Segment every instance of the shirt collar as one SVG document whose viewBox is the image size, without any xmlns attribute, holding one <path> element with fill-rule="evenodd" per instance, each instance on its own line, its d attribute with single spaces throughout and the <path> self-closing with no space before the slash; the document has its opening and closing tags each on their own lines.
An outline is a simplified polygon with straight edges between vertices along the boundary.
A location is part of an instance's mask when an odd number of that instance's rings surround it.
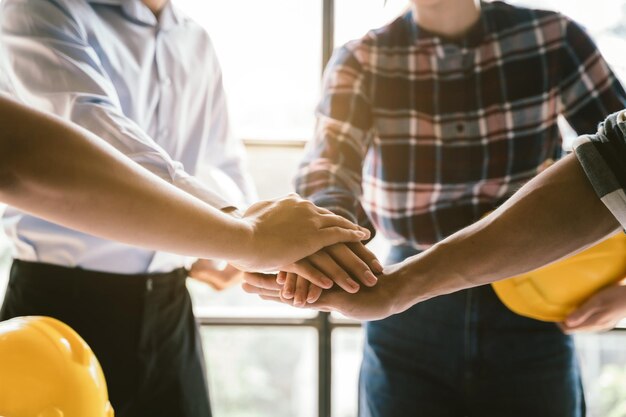
<svg viewBox="0 0 626 417">
<path fill-rule="evenodd" d="M 109 5 L 121 7 L 124 14 L 129 18 L 147 25 L 158 27 L 165 30 L 177 25 L 182 21 L 182 17 L 180 11 L 173 5 L 171 0 L 166 3 L 160 14 L 158 21 L 151 10 L 140 0 L 86 0 L 90 3 Z"/>
</svg>

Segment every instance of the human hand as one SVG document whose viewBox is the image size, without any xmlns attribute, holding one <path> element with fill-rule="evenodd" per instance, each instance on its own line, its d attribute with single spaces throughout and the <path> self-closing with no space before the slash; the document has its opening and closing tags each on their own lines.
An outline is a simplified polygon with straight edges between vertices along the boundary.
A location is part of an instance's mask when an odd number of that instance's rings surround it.
<svg viewBox="0 0 626 417">
<path fill-rule="evenodd" d="M 312 203 L 299 197 L 295 193 L 286 197 L 269 201 L 262 201 L 251 206 L 244 214 L 242 219 L 251 229 L 250 248 L 245 251 L 246 255 L 234 263 L 238 268 L 250 271 L 257 271 L 280 270 L 282 266 L 289 265 L 314 253 L 325 247 L 341 242 L 359 242 L 369 238 L 370 232 L 366 229 L 356 225 L 344 218 L 336 215 L 325 209 L 317 207 Z"/>
<path fill-rule="evenodd" d="M 405 279 L 405 272 L 401 267 L 401 263 L 387 268 L 384 275 L 380 276 L 377 286 L 364 288 L 355 294 L 348 293 L 337 286 L 329 290 L 324 290 L 318 300 L 312 303 L 304 303 L 297 306 L 304 308 L 310 308 L 327 312 L 336 311 L 348 317 L 360 320 L 378 320 L 403 311 L 410 306 L 400 304 L 398 295 L 403 291 L 403 283 Z M 246 292 L 259 295 L 262 299 L 274 301 L 294 306 L 294 299 L 287 299 L 281 296 L 282 285 L 276 282 L 276 275 L 245 273 L 243 288 Z"/>
<path fill-rule="evenodd" d="M 203 282 L 207 284 L 216 290 L 221 291 L 242 281 L 243 277 L 243 272 L 229 264 L 221 261 L 202 259 L 200 259 L 193 263 L 188 273 L 188 276 Z"/>
<path fill-rule="evenodd" d="M 285 300 L 292 300 L 292 305 L 295 307 L 304 307 L 304 304 L 316 302 L 324 290 L 323 288 L 309 281 L 309 280 L 294 273 L 289 273 L 281 270 L 276 277 L 275 281 L 279 285 L 280 291 L 280 297 Z"/>
<path fill-rule="evenodd" d="M 350 293 L 354 293 L 360 290 L 359 282 L 369 287 L 376 285 L 378 280 L 374 273 L 379 274 L 383 272 L 383 267 L 372 252 L 359 242 L 345 244 L 341 243 L 329 246 L 304 259 L 286 267 L 277 277 L 277 283 L 283 284 L 282 297 L 286 299 L 293 299 L 295 306 L 299 307 L 306 302 L 311 303 L 316 301 L 324 289 L 330 288 L 334 281 L 341 288 Z"/>
<path fill-rule="evenodd" d="M 607 287 L 601 290 L 592 296 L 573 312 L 566 319 L 560 326 L 564 332 L 568 333 L 581 332 L 597 332 L 606 331 L 614 328 L 616 324 L 626 316 L 626 283 L 622 282 Z"/>
</svg>

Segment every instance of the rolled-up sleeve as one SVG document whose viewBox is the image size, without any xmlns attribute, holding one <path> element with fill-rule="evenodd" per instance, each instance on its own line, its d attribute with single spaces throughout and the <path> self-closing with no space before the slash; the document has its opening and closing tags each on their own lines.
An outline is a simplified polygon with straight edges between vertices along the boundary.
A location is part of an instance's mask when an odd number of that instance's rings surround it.
<svg viewBox="0 0 626 417">
<path fill-rule="evenodd" d="M 71 10 L 66 10 L 53 2 L 33 0 L 29 1 L 4 1 L 1 7 L 1 35 L 6 55 L 6 64 L 4 70 L 8 72 L 11 86 L 18 98 L 26 103 L 61 116 L 89 130 L 103 139 L 134 161 L 170 183 L 217 208 L 232 206 L 214 190 L 208 188 L 185 171 L 181 163 L 172 159 L 149 135 L 124 114 L 118 95 L 96 52 L 88 42 L 88 35 Z"/>
<path fill-rule="evenodd" d="M 609 116 L 599 127 L 598 132 L 594 135 L 581 136 L 574 143 L 575 153 L 598 196 L 624 228 L 626 230 L 626 111 L 622 111 Z"/>
</svg>

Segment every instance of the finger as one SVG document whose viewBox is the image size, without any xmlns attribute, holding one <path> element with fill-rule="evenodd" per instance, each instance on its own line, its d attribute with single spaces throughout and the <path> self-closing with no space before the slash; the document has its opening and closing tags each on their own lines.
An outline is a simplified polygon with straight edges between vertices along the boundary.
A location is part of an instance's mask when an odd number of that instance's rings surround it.
<svg viewBox="0 0 626 417">
<path fill-rule="evenodd" d="M 352 230 L 359 230 L 362 228 L 360 226 L 344 217 L 336 214 L 324 208 L 316 207 L 316 211 L 319 216 L 320 224 L 322 228 L 328 227 L 337 226 Z"/>
<path fill-rule="evenodd" d="M 348 243 L 347 245 L 359 258 L 365 262 L 368 266 L 375 274 L 379 274 L 383 273 L 384 269 L 382 265 L 377 258 L 375 254 L 371 251 L 363 244 L 359 242 L 360 243 Z"/>
<path fill-rule="evenodd" d="M 290 300 L 294 298 L 296 288 L 297 280 L 297 274 L 291 273 L 286 275 L 285 284 L 280 292 L 280 296 L 285 299 Z"/>
<path fill-rule="evenodd" d="M 565 334 L 571 335 L 579 333 L 598 333 L 610 331 L 614 326 L 607 324 L 600 324 L 596 325 L 592 325 L 588 326 L 585 325 L 574 328 L 566 328 L 564 331 Z"/>
<path fill-rule="evenodd" d="M 332 227 L 339 227 L 351 230 L 361 231 L 367 235 L 366 239 L 369 238 L 371 233 L 368 229 L 357 224 L 349 220 L 344 217 L 337 215 L 327 210 L 323 209 L 327 213 L 321 213 L 320 220 L 322 229 Z"/>
<path fill-rule="evenodd" d="M 278 290 L 274 290 L 262 288 L 251 285 L 247 283 L 243 283 L 242 288 L 246 293 L 258 295 L 262 295 L 279 297 L 280 296 L 280 292 Z"/>
<path fill-rule="evenodd" d="M 350 293 L 356 293 L 360 288 L 359 284 L 351 278 L 347 271 L 339 264 L 336 261 L 332 256 L 323 250 L 308 257 L 309 262 L 328 276 L 332 277 L 333 281 L 344 290 Z"/>
<path fill-rule="evenodd" d="M 310 284 L 309 290 L 307 298 L 307 303 L 311 304 L 312 303 L 316 302 L 322 294 L 323 290 L 323 289 L 313 284 Z"/>
<path fill-rule="evenodd" d="M 357 230 L 347 228 L 340 225 L 332 225 L 325 227 L 321 227 L 319 235 L 319 244 L 324 247 L 336 244 L 334 243 L 347 242 L 360 242 L 364 240 L 369 239 L 371 235 L 369 230 L 361 230 L 360 228 Z M 335 216 L 335 218 L 347 221 L 341 217 Z"/>
<path fill-rule="evenodd" d="M 244 282 L 249 285 L 265 289 L 279 290 L 283 287 L 276 283 L 275 275 L 271 274 L 247 273 L 244 276 Z"/>
<path fill-rule="evenodd" d="M 264 300 L 276 302 L 282 304 L 292 305 L 290 299 L 289 302 L 287 302 L 283 301 L 280 297 L 276 297 L 263 295 L 259 295 L 260 298 Z"/>
<path fill-rule="evenodd" d="M 284 285 L 286 278 L 287 272 L 283 271 L 279 271 L 279 272 L 277 275 L 276 280 L 277 284 L 282 285 L 280 286 Z"/>
<path fill-rule="evenodd" d="M 316 310 L 327 312 L 337 311 L 339 310 L 333 307 L 339 304 L 334 300 L 337 293 L 336 291 L 323 291 L 320 297 L 314 302 L 307 305 Z"/>
<path fill-rule="evenodd" d="M 293 300 L 285 300 L 277 297 L 261 295 L 259 297 L 264 300 L 275 302 L 285 305 L 285 304 L 293 307 L 297 307 L 293 304 Z M 307 304 L 305 303 L 304 305 L 299 308 L 312 308 Z M 330 310 L 323 310 L 320 308 L 316 308 L 316 310 L 330 312 Z"/>
<path fill-rule="evenodd" d="M 325 289 L 330 289 L 333 285 L 333 281 L 324 272 L 307 260 L 302 260 L 283 268 L 286 272 L 293 273 L 298 275 L 306 279 L 310 282 Z"/>
<path fill-rule="evenodd" d="M 348 229 L 352 229 L 356 230 L 361 231 L 367 235 L 365 239 L 369 239 L 371 236 L 371 231 L 365 227 L 363 227 L 355 223 L 324 208 L 318 207 L 318 213 L 325 216 L 322 220 L 322 228 L 335 226 L 344 227 Z"/>
<path fill-rule="evenodd" d="M 566 322 L 564 325 L 565 333 L 586 332 L 605 330 L 608 325 L 609 327 L 609 320 L 605 311 L 596 311 L 584 320 L 575 325 L 568 325 Z"/>
<path fill-rule="evenodd" d="M 374 286 L 378 280 L 366 263 L 345 244 L 337 244 L 325 249 L 326 252 L 330 254 L 335 261 L 354 278 L 368 286 Z"/>
<path fill-rule="evenodd" d="M 568 327 L 573 328 L 578 326 L 582 323 L 586 321 L 590 317 L 597 312 L 598 307 L 599 307 L 595 297 L 592 297 L 584 303 L 573 312 L 566 318 L 565 323 Z"/>
<path fill-rule="evenodd" d="M 306 303 L 308 295 L 309 289 L 309 281 L 301 277 L 297 277 L 296 283 L 296 287 L 293 299 L 294 301 L 293 305 L 296 307 L 302 307 Z"/>
</svg>

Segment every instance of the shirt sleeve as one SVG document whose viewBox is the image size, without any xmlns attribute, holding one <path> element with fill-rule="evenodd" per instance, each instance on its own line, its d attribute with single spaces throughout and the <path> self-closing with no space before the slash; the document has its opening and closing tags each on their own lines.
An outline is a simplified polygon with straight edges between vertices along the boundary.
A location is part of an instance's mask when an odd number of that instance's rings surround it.
<svg viewBox="0 0 626 417">
<path fill-rule="evenodd" d="M 318 206 L 324 207 L 352 221 L 370 229 L 373 237 L 375 231 L 360 202 L 362 194 L 362 174 L 363 162 L 372 141 L 372 128 L 371 105 L 367 92 L 368 77 L 350 49 L 344 47 L 337 51 L 328 66 L 324 78 L 322 98 L 317 110 L 317 120 L 314 139 L 307 144 L 305 155 L 296 178 L 296 189 L 298 193 L 314 202 Z"/>
<path fill-rule="evenodd" d="M 208 188 L 185 171 L 181 163 L 173 160 L 157 143 L 134 122 L 124 115 L 116 90 L 96 52 L 88 43 L 85 29 L 73 15 L 72 10 L 66 10 L 55 3 L 41 0 L 19 1 L 5 0 L 1 6 L 0 34 L 7 56 L 7 69 L 12 87 L 18 98 L 26 103 L 61 116 L 89 130 L 103 139 L 134 161 L 170 183 L 219 209 L 233 206 L 214 190 Z"/>
<path fill-rule="evenodd" d="M 583 28 L 573 21 L 564 17 L 564 39 L 560 59 L 560 98 L 563 115 L 578 134 L 585 134 L 596 130 L 598 121 L 603 120 L 610 114 L 626 108 L 626 92 L 590 37 Z"/>
<path fill-rule="evenodd" d="M 626 227 L 626 110 L 609 116 L 600 126 L 596 134 L 581 136 L 574 143 L 575 153 L 597 195 L 620 223 L 625 230 Z"/>
</svg>

